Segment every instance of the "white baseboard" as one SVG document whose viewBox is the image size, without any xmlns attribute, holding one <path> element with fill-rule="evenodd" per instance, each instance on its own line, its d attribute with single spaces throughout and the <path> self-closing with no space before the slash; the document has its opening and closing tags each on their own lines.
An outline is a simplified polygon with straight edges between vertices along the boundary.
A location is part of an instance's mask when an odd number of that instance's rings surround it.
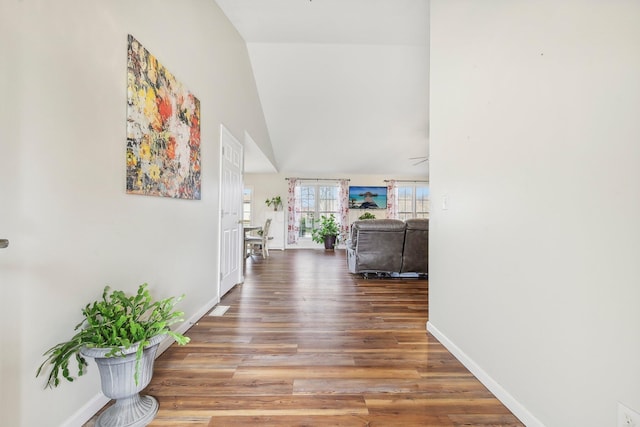
<svg viewBox="0 0 640 427">
<path fill-rule="evenodd" d="M 74 414 L 61 425 L 61 427 L 75 427 L 83 425 L 89 420 L 103 407 L 111 400 L 100 392 L 94 396 L 86 403 Z M 176 328 L 174 328 L 175 331 L 183 334 L 201 318 L 209 312 L 218 302 L 217 298 L 208 302 L 186 321 L 181 324 Z M 169 348 L 173 343 L 173 339 L 166 339 L 161 342 L 157 353 L 156 358 Z"/>
<path fill-rule="evenodd" d="M 529 427 L 544 427 L 543 423 L 535 417 L 518 401 L 513 396 L 491 377 L 465 353 L 434 326 L 431 322 L 427 322 L 427 330 L 442 344 L 486 387 L 523 423 Z"/>
<path fill-rule="evenodd" d="M 97 412 L 109 402 L 109 399 L 101 393 L 99 393 L 92 398 L 65 422 L 60 427 L 76 427 L 81 426 L 94 416 Z"/>
<path fill-rule="evenodd" d="M 192 326 L 205 315 L 211 311 L 215 305 L 219 302 L 217 298 L 213 298 L 215 299 L 210 300 L 187 320 L 177 327 L 172 329 L 175 331 L 183 334 Z M 158 351 L 158 356 L 168 349 L 173 343 L 173 340 L 164 340 L 160 345 Z"/>
</svg>

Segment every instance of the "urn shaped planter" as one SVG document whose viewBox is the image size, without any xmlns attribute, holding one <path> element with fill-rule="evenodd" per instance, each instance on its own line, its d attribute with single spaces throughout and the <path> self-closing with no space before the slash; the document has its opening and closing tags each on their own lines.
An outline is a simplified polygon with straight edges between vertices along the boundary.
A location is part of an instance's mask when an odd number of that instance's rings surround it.
<svg viewBox="0 0 640 427">
<path fill-rule="evenodd" d="M 154 398 L 138 394 L 150 383 L 155 357 L 160 343 L 167 335 L 182 346 L 191 340 L 179 332 L 171 330 L 171 325 L 183 321 L 184 312 L 175 310 L 175 306 L 184 296 L 153 300 L 146 283 L 142 283 L 134 295 L 128 295 L 123 291 L 105 287 L 101 298 L 85 305 L 82 310 L 83 320 L 74 327 L 75 333 L 70 339 L 56 344 L 44 353 L 45 359 L 36 372 L 36 376 L 47 375 L 46 388 L 56 388 L 62 380 L 72 381 L 86 373 L 89 358 L 95 358 L 101 376 L 102 390 L 105 396 L 116 400 L 115 404 L 98 417 L 97 427 L 132 427 L 145 426 L 156 416 L 159 404 Z M 75 361 L 77 371 L 71 368 Z"/>
<path fill-rule="evenodd" d="M 151 422 L 157 413 L 159 405 L 154 397 L 146 395 L 142 396 L 139 394 L 149 383 L 152 377 L 155 358 L 159 345 L 166 335 L 158 335 L 149 339 L 149 344 L 144 348 L 138 371 L 138 378 L 137 385 L 135 380 L 136 366 L 136 353 L 138 344 L 123 350 L 122 355 L 106 356 L 113 350 L 109 348 L 82 348 L 81 355 L 95 359 L 100 373 L 102 391 L 107 398 L 115 399 L 115 403 L 107 409 L 97 418 L 96 427 L 140 427 L 145 426 Z"/>
</svg>

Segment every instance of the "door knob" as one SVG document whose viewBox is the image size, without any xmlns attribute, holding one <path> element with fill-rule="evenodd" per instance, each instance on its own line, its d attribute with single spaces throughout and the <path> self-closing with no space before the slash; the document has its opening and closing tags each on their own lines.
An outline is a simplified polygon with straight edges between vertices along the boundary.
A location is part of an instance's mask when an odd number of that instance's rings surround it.
<svg viewBox="0 0 640 427">
<path fill-rule="evenodd" d="M 0 248 L 4 248 L 8 247 L 9 243 L 9 240 L 7 239 L 0 239 Z"/>
</svg>

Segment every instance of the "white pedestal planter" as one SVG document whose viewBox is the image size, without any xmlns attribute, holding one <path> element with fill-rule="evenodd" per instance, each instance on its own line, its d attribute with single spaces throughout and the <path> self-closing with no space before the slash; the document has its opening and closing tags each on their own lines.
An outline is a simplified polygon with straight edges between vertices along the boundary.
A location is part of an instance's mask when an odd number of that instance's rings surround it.
<svg viewBox="0 0 640 427">
<path fill-rule="evenodd" d="M 156 352 L 161 341 L 167 337 L 163 335 L 159 335 L 150 339 L 150 343 L 144 350 L 140 363 L 138 384 L 136 384 L 134 378 L 136 363 L 136 353 L 138 346 L 136 345 L 124 351 L 125 356 L 104 357 L 112 350 L 108 348 L 85 348 L 81 350 L 82 355 L 94 358 L 98 366 L 101 378 L 102 391 L 108 398 L 116 400 L 115 404 L 103 412 L 96 421 L 96 427 L 140 427 L 145 426 L 151 422 L 157 413 L 159 405 L 156 399 L 151 396 L 140 396 L 139 392 L 148 385 L 152 377 Z"/>
</svg>

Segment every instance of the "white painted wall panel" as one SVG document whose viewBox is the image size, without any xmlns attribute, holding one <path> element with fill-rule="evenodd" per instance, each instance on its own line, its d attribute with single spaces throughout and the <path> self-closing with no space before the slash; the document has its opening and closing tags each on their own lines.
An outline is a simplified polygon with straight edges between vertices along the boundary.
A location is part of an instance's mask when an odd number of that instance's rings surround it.
<svg viewBox="0 0 640 427">
<path fill-rule="evenodd" d="M 88 377 L 54 390 L 41 390 L 45 381 L 33 377 L 46 349 L 71 336 L 84 304 L 100 296 L 105 284 L 131 291 L 144 281 L 158 297 L 187 294 L 181 307 L 189 318 L 216 296 L 218 245 L 219 130 L 221 122 L 241 139 L 246 129 L 265 153 L 271 155 L 270 142 L 244 42 L 214 2 L 154 0 L 75 1 L 13 0 L 2 3 L 3 75 L 12 79 L 1 87 L 10 91 L 3 101 L 0 177 L 2 184 L 0 233 L 11 238 L 11 246 L 0 253 L 2 304 L 11 308 L 2 310 L 2 404 L 10 404 L 9 425 L 26 427 L 61 425 L 99 393 L 98 371 L 90 365 Z M 202 201 L 125 195 L 126 87 L 127 34 L 132 34 L 201 101 Z M 10 116 L 3 113 L 10 106 Z"/>
<path fill-rule="evenodd" d="M 629 1 L 464 1 L 432 0 L 430 134 L 432 208 L 430 230 L 430 323 L 530 414 L 546 426 L 615 426 L 617 400 L 640 409 L 640 311 L 637 307 L 640 296 L 638 255 L 640 251 L 640 143 L 640 28 L 637 24 L 640 3 Z M 448 210 L 439 208 L 444 197 L 448 199 Z"/>
</svg>

